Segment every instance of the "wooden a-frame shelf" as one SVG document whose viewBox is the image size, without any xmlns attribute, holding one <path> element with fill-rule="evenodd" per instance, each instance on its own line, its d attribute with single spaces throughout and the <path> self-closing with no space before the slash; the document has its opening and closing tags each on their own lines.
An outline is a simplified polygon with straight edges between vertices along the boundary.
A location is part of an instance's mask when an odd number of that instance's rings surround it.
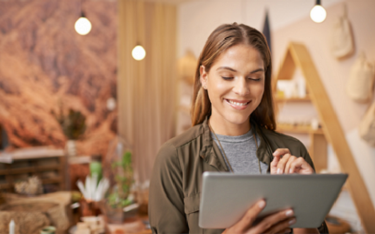
<svg viewBox="0 0 375 234">
<path fill-rule="evenodd" d="M 300 102 L 311 101 L 318 113 L 323 128 L 314 131 L 308 127 L 304 127 L 287 128 L 281 125 L 277 129 L 277 131 L 286 132 L 304 132 L 310 135 L 311 144 L 310 153 L 315 165 L 326 165 L 327 161 L 326 155 L 327 153 L 327 140 L 331 145 L 336 154 L 342 171 L 349 174 L 348 181 L 346 183 L 366 233 L 375 233 L 375 211 L 370 197 L 368 191 L 359 171 L 338 119 L 333 107 L 327 94 L 317 70 L 307 49 L 303 44 L 292 42 L 289 45 L 273 84 L 274 91 L 276 91 L 276 84 L 277 80 L 288 80 L 292 78 L 297 67 L 301 69 L 309 95 L 309 99 L 279 99 L 275 99 L 277 103 L 291 101 L 296 101 Z"/>
</svg>

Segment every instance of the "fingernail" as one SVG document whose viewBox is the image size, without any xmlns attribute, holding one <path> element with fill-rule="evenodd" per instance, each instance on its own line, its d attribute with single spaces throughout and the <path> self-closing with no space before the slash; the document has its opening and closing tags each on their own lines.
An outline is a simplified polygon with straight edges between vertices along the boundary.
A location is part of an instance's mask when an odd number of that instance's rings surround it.
<svg viewBox="0 0 375 234">
<path fill-rule="evenodd" d="M 291 170 L 290 168 L 289 173 L 292 174 L 292 169 Z"/>
<path fill-rule="evenodd" d="M 281 174 L 282 172 L 282 171 L 279 167 L 277 170 L 277 174 Z"/>
<path fill-rule="evenodd" d="M 294 213 L 293 210 L 287 210 L 289 211 L 285 211 L 287 212 L 285 213 L 287 217 L 289 217 L 293 216 Z"/>
<path fill-rule="evenodd" d="M 295 223 L 296 221 L 296 219 L 293 219 L 289 221 L 290 226 L 291 225 Z"/>
<path fill-rule="evenodd" d="M 265 202 L 264 200 L 260 201 L 258 204 L 259 208 L 264 208 L 266 203 Z"/>
</svg>

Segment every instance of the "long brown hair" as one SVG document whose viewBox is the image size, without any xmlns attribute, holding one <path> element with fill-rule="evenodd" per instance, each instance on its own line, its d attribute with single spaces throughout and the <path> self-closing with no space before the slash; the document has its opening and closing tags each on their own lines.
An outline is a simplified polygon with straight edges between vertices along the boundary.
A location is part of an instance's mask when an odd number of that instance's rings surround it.
<svg viewBox="0 0 375 234">
<path fill-rule="evenodd" d="M 274 112 L 272 95 L 271 80 L 272 65 L 271 56 L 267 42 L 262 33 L 255 29 L 246 25 L 234 23 L 232 24 L 223 24 L 214 30 L 209 37 L 200 55 L 197 66 L 195 76 L 194 92 L 193 99 L 191 117 L 193 126 L 202 123 L 211 113 L 211 103 L 208 96 L 207 90 L 204 90 L 200 81 L 200 66 L 203 65 L 208 72 L 218 57 L 229 48 L 235 45 L 242 44 L 251 46 L 257 49 L 262 56 L 264 64 L 265 74 L 265 87 L 263 96 L 261 102 L 251 115 L 250 119 L 254 121 L 261 126 L 274 131 L 276 127 Z"/>
</svg>

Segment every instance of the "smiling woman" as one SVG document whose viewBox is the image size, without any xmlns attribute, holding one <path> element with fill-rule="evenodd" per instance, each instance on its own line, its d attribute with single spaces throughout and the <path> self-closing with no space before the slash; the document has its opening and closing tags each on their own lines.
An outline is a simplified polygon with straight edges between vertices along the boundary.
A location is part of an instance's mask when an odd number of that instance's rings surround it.
<svg viewBox="0 0 375 234">
<path fill-rule="evenodd" d="M 199 58 L 196 70 L 192 114 L 193 127 L 184 133 L 166 142 L 160 149 L 155 162 L 150 188 L 149 207 L 149 217 L 153 233 L 266 233 L 291 233 L 289 226 L 296 222 L 292 208 L 269 215 L 256 223 L 252 223 L 267 203 L 263 199 L 253 205 L 239 222 L 225 230 L 219 229 L 203 229 L 198 226 L 200 197 L 202 185 L 202 174 L 206 171 L 230 171 L 236 173 L 255 173 L 288 174 L 292 173 L 309 174 L 314 173 L 314 167 L 311 159 L 304 145 L 294 138 L 275 132 L 275 120 L 272 102 L 271 81 L 271 56 L 264 36 L 257 30 L 248 26 L 235 24 L 220 25 L 209 37 Z M 318 233 L 318 227 L 313 229 L 294 229 L 293 233 Z M 319 228 L 321 232 L 328 233 L 324 222 Z"/>
<path fill-rule="evenodd" d="M 229 48 L 225 53 L 221 54 L 210 70 L 206 69 L 204 65 L 200 65 L 200 81 L 203 87 L 208 93 L 209 99 L 212 105 L 210 123 L 217 134 L 226 135 L 242 135 L 246 133 L 250 130 L 250 123 L 248 120 L 250 115 L 259 105 L 263 97 L 265 80 L 264 67 L 262 56 L 254 47 L 241 44 Z"/>
</svg>

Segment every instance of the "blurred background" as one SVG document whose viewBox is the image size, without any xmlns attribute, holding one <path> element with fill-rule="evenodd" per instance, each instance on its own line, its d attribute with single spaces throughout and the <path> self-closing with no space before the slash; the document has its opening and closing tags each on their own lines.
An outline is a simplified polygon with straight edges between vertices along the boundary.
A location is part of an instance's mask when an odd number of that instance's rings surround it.
<svg viewBox="0 0 375 234">
<path fill-rule="evenodd" d="M 95 216 L 99 213 L 82 214 L 82 206 L 88 195 L 79 188 L 76 181 L 82 181 L 86 189 L 86 177 L 96 178 L 96 185 L 103 177 L 109 180 L 108 192 L 120 183 L 116 179 L 117 161 L 121 164 L 121 175 L 131 180 L 126 196 L 137 190 L 138 204 L 147 204 L 147 189 L 157 151 L 162 143 L 191 127 L 190 110 L 196 62 L 208 36 L 220 24 L 237 22 L 246 24 L 260 30 L 266 35 L 271 48 L 273 63 L 273 76 L 278 125 L 277 130 L 300 139 L 310 151 L 319 173 L 349 173 L 351 178 L 330 213 L 350 225 L 350 232 L 370 233 L 375 227 L 370 221 L 375 219 L 375 154 L 374 141 L 375 112 L 368 111 L 374 102 L 373 87 L 375 60 L 375 0 L 143 0 L 0 0 L 0 189 L 4 195 L 3 211 L 15 209 L 10 194 L 29 195 L 16 184 L 35 176 L 41 191 L 33 193 L 32 199 L 61 191 L 80 191 L 76 201 L 81 210 L 73 212 L 66 224 L 60 226 L 52 221 L 39 226 L 59 226 L 58 231 L 76 230 L 82 216 Z M 364 91 L 356 90 L 361 94 L 370 93 L 359 101 L 349 95 L 348 83 L 367 74 L 361 86 Z M 316 4 L 325 8 L 326 16 L 321 23 L 314 22 L 310 12 Z M 311 59 L 306 62 L 293 43 L 303 45 Z M 7 233 L 12 215 L 7 214 L 3 226 Z M 127 156 L 132 169 L 130 175 L 122 173 L 130 172 Z M 137 230 L 144 230 L 141 222 Z M 81 17 L 88 22 L 77 22 Z M 146 206 L 143 217 L 148 217 Z M 23 233 L 16 226 L 16 233 Z"/>
</svg>

